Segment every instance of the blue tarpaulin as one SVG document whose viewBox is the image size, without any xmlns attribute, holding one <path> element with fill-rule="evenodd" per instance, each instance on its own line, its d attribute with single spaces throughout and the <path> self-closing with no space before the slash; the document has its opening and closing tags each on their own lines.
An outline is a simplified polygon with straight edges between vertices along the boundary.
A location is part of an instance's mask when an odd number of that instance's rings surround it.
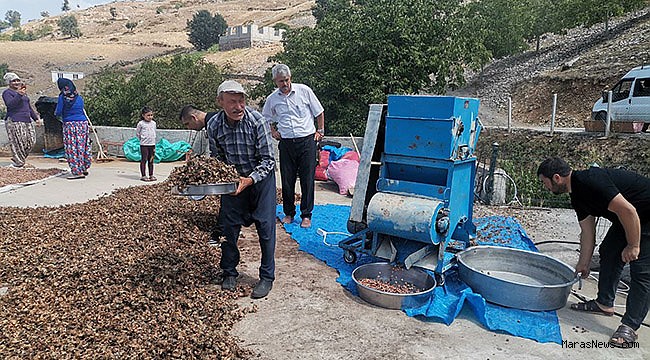
<svg viewBox="0 0 650 360">
<path fill-rule="evenodd" d="M 406 315 L 422 317 L 426 320 L 439 321 L 450 325 L 467 304 L 478 321 L 489 330 L 498 331 L 542 342 L 554 342 L 560 344 L 562 340 L 558 318 L 555 311 L 536 312 L 502 307 L 486 302 L 480 295 L 475 293 L 459 279 L 455 266 L 445 273 L 445 285 L 435 288 L 429 303 L 419 308 L 405 309 Z M 310 253 L 330 266 L 338 270 L 339 274 L 337 281 L 353 294 L 358 295 L 355 285 L 351 277 L 352 272 L 356 267 L 366 263 L 385 261 L 369 256 L 360 254 L 357 264 L 346 264 L 343 259 L 343 250 L 337 246 L 346 236 L 350 207 L 341 205 L 315 205 L 312 217 L 312 227 L 307 229 L 301 228 L 298 218 L 293 223 L 284 225 L 285 230 L 298 242 L 300 250 Z M 537 251 L 534 245 L 518 222 L 514 218 L 493 216 L 473 220 L 477 227 L 477 241 L 481 245 L 505 246 L 524 250 Z M 279 204 L 276 211 L 278 218 L 285 217 Z M 325 238 L 316 232 L 319 228 L 325 231 Z M 444 260 L 448 262 L 453 255 L 447 253 Z"/>
<path fill-rule="evenodd" d="M 56 159 L 65 157 L 65 152 L 63 148 L 61 148 L 59 149 L 47 151 L 44 148 L 43 150 L 45 159 L 46 158 L 56 158 Z"/>
</svg>

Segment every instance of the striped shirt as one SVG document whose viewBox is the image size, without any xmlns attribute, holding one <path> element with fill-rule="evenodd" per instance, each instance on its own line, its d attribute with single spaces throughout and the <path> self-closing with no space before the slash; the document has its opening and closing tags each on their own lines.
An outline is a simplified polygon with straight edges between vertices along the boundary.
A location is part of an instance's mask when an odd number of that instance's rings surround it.
<svg viewBox="0 0 650 360">
<path fill-rule="evenodd" d="M 249 177 L 256 183 L 268 176 L 274 169 L 275 161 L 268 122 L 264 119 L 260 113 L 246 106 L 245 114 L 242 120 L 236 123 L 234 127 L 228 124 L 224 111 L 220 111 L 210 118 L 207 123 L 207 132 L 209 139 L 211 156 L 235 166 L 240 176 Z"/>
</svg>

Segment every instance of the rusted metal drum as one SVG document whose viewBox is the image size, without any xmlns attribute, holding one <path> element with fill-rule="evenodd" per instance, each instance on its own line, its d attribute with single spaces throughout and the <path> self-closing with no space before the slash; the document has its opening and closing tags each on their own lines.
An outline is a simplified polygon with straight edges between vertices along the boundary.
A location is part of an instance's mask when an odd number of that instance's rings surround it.
<svg viewBox="0 0 650 360">
<path fill-rule="evenodd" d="M 438 213 L 443 206 L 442 202 L 434 199 L 430 199 L 379 192 L 372 197 L 368 206 L 367 215 L 368 228 L 374 232 L 381 233 L 430 244 L 438 244 L 435 226 Z"/>
</svg>

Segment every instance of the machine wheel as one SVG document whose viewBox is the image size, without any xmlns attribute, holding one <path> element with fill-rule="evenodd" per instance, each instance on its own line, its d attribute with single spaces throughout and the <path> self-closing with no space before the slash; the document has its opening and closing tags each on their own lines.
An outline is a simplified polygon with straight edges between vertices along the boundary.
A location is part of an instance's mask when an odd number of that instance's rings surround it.
<svg viewBox="0 0 650 360">
<path fill-rule="evenodd" d="M 357 254 L 353 251 L 349 250 L 345 250 L 344 253 L 343 258 L 345 263 L 352 264 L 356 263 L 357 259 Z"/>
<path fill-rule="evenodd" d="M 435 273 L 434 273 L 436 284 L 436 286 L 444 286 L 445 282 L 445 278 L 443 274 Z"/>
<path fill-rule="evenodd" d="M 607 117 L 607 113 L 604 111 L 599 111 L 595 116 L 595 120 L 606 121 Z"/>
</svg>

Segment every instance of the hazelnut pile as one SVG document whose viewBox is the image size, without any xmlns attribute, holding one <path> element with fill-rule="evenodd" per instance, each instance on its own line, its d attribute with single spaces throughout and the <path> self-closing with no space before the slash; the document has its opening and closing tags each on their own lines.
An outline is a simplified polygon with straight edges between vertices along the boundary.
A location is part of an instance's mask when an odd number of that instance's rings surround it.
<svg viewBox="0 0 650 360">
<path fill-rule="evenodd" d="M 0 308 L 0 359 L 23 359 L 182 358 L 186 359 L 207 358 L 232 359 L 253 356 L 230 332 L 234 324 L 249 312 L 256 311 L 256 306 L 240 306 L 235 300 L 251 290 L 249 286 L 239 286 L 236 292 L 222 291 L 219 285 L 221 274 L 219 269 L 220 249 L 206 245 L 218 217 L 219 201 L 193 201 L 170 194 L 165 183 L 117 190 L 112 194 L 85 203 L 53 207 L 25 208 L 0 208 Z"/>
<path fill-rule="evenodd" d="M 170 174 L 169 179 L 170 183 L 181 191 L 185 190 L 188 185 L 196 185 L 238 182 L 240 177 L 234 165 L 227 164 L 215 158 L 209 157 L 192 157 L 182 166 L 174 168 Z"/>
<path fill-rule="evenodd" d="M 404 281 L 388 281 L 380 278 L 374 279 L 366 278 L 364 279 L 360 279 L 358 282 L 367 287 L 384 292 L 395 294 L 409 294 L 418 293 L 424 290 L 417 287 L 411 283 Z"/>
</svg>

